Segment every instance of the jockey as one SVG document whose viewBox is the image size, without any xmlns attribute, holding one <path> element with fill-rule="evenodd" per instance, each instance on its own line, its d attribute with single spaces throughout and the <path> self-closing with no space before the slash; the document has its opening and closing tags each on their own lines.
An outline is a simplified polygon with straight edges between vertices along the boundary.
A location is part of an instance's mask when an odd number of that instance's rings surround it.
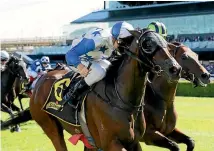
<svg viewBox="0 0 214 151">
<path fill-rule="evenodd" d="M 118 45 L 118 40 L 121 38 L 125 38 L 131 35 L 128 30 L 134 30 L 133 26 L 130 24 L 126 22 L 118 22 L 110 29 L 105 29 L 97 28 L 90 31 L 85 34 L 79 39 L 74 40 L 72 44 L 72 48 L 68 51 L 65 57 L 66 61 L 69 66 L 74 66 L 76 70 L 84 79 L 76 83 L 75 86 L 70 88 L 69 92 L 67 92 L 63 98 L 63 101 L 67 101 L 66 102 L 71 100 L 72 104 L 70 105 L 76 106 L 77 100 L 75 100 L 76 96 L 81 93 L 87 89 L 92 85 L 97 82 L 101 80 L 105 77 L 107 68 L 109 67 L 110 63 L 110 62 L 106 60 L 112 53 L 114 49 L 118 48 L 119 44 Z M 90 69 L 87 69 L 89 62 L 92 63 Z"/>
<path fill-rule="evenodd" d="M 38 59 L 33 62 L 28 68 L 27 71 L 30 77 L 30 81 L 27 85 L 27 87 L 28 89 L 33 89 L 37 81 L 41 75 L 45 74 L 46 72 L 47 74 L 47 70 L 52 69 L 50 64 L 50 60 L 49 57 L 45 56 L 43 56 L 39 61 Z M 31 85 L 31 88 L 30 87 Z"/>
<path fill-rule="evenodd" d="M 159 34 L 165 39 L 166 39 L 167 35 L 167 30 L 165 25 L 161 22 L 153 22 L 149 24 L 147 28 L 154 31 Z"/>
<path fill-rule="evenodd" d="M 10 58 L 9 53 L 3 50 L 4 51 L 0 51 L 1 61 L 1 71 L 4 71 L 5 69 L 6 64 L 9 59 Z"/>
</svg>

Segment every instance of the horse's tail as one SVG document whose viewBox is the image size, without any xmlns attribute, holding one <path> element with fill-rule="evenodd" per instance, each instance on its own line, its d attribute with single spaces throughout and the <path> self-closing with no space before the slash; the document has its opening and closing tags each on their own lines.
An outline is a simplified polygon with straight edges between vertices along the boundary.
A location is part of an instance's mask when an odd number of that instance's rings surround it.
<svg viewBox="0 0 214 151">
<path fill-rule="evenodd" d="M 10 127 L 8 126 L 11 126 L 26 122 L 33 119 L 32 118 L 32 117 L 30 113 L 30 109 L 29 108 L 19 113 L 14 115 L 14 117 L 5 121 L 1 121 L 1 129 L 4 130 L 8 128 Z"/>
</svg>

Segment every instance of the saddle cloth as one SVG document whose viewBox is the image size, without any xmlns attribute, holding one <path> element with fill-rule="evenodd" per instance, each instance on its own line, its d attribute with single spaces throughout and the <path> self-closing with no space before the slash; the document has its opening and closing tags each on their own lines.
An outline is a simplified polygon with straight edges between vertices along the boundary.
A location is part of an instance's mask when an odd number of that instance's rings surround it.
<svg viewBox="0 0 214 151">
<path fill-rule="evenodd" d="M 65 122 L 74 126 L 80 126 L 80 123 L 78 118 L 79 112 L 78 110 L 81 106 L 82 109 L 82 103 L 86 97 L 87 92 L 86 92 L 77 98 L 79 103 L 78 105 L 78 109 L 71 107 L 68 102 L 66 105 L 65 104 L 62 111 L 60 111 L 60 109 L 62 105 L 62 100 L 64 95 L 68 90 L 70 88 L 68 88 L 70 84 L 75 85 L 75 83 L 79 81 L 80 79 L 79 74 L 72 71 L 69 72 L 61 78 L 56 81 L 52 86 L 49 96 L 46 101 L 46 102 L 43 107 L 43 110 L 48 113 Z"/>
</svg>

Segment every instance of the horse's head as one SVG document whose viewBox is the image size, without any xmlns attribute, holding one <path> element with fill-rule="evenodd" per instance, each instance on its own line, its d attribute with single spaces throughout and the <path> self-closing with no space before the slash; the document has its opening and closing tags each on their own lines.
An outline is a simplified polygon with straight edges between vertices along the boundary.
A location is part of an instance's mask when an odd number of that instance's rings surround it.
<svg viewBox="0 0 214 151">
<path fill-rule="evenodd" d="M 189 48 L 188 47 L 183 45 L 177 46 L 173 44 L 169 44 L 169 47 L 173 48 L 171 49 L 171 53 L 182 67 L 182 77 L 188 80 L 193 82 L 195 85 L 196 86 L 206 86 L 209 82 L 210 84 L 210 74 L 200 63 L 198 59 L 198 55 Z"/>
<path fill-rule="evenodd" d="M 176 81 L 180 78 L 181 68 L 181 67 L 171 55 L 169 52 L 169 48 L 165 39 L 158 34 L 153 31 L 151 31 L 147 29 L 144 29 L 140 31 L 133 30 L 135 31 L 130 31 L 130 32 L 135 38 L 132 43 L 132 45 L 134 45 L 135 50 L 138 50 L 138 56 L 142 67 L 146 68 L 148 72 L 152 72 L 160 76 L 163 72 L 167 78 L 169 82 Z"/>
<path fill-rule="evenodd" d="M 20 78 L 21 79 L 26 80 L 24 79 L 28 79 L 28 75 L 26 71 L 27 71 L 26 69 L 26 65 L 22 59 L 23 58 L 18 58 L 14 56 L 11 56 L 9 60 L 6 65 L 8 70 L 15 76 Z"/>
</svg>

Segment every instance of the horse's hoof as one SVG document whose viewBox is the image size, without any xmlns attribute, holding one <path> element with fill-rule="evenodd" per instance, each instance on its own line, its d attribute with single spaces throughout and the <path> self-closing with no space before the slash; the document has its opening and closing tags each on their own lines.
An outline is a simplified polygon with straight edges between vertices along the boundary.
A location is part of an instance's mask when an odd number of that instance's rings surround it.
<svg viewBox="0 0 214 151">
<path fill-rule="evenodd" d="M 178 144 L 174 142 L 171 143 L 172 146 L 170 150 L 171 151 L 180 151 Z"/>
<path fill-rule="evenodd" d="M 195 141 L 193 139 L 189 138 L 188 141 L 187 147 L 187 151 L 193 151 L 195 146 Z"/>
<path fill-rule="evenodd" d="M 15 131 L 14 127 L 10 129 L 10 132 L 13 133 Z"/>
<path fill-rule="evenodd" d="M 18 125 L 14 128 L 16 132 L 21 132 L 21 129 Z"/>
</svg>

